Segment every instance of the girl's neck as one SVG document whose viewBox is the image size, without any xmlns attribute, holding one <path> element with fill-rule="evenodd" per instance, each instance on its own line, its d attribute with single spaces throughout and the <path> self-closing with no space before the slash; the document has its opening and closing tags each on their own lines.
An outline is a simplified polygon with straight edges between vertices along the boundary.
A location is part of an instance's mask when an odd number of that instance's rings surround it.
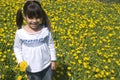
<svg viewBox="0 0 120 80">
<path fill-rule="evenodd" d="M 30 27 L 28 26 L 30 25 L 26 25 L 24 28 L 28 33 L 33 34 L 39 32 L 40 30 L 41 32 L 42 26 L 40 26 L 34 29 Z"/>
</svg>

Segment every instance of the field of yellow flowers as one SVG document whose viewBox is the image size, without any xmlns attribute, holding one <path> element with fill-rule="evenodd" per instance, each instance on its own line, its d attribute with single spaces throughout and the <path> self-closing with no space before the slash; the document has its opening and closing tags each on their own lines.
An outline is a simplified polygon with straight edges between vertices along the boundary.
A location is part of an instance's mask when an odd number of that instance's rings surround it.
<svg viewBox="0 0 120 80">
<path fill-rule="evenodd" d="M 111 4 L 104 3 L 100 2 L 97 2 L 93 0 L 42 0 L 41 3 L 46 12 L 50 18 L 52 31 L 57 53 L 58 60 L 57 63 L 57 68 L 54 75 L 55 75 L 54 80 L 119 80 L 120 78 L 120 5 L 115 3 Z M 16 16 L 16 11 L 23 6 L 25 0 L 1 0 L 0 5 L 0 80 L 27 80 L 27 76 L 26 76 L 25 72 L 21 72 L 17 65 L 16 60 L 14 56 L 13 49 L 13 45 L 15 32 L 17 29 L 15 21 Z"/>
</svg>

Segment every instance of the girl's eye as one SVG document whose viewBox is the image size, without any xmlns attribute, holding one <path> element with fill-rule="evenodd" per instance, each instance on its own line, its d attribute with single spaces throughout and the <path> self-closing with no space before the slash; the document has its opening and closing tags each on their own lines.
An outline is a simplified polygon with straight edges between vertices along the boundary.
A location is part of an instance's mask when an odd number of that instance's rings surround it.
<svg viewBox="0 0 120 80">
<path fill-rule="evenodd" d="M 38 17 L 34 17 L 36 18 L 31 18 L 34 19 L 41 19 Z"/>
<path fill-rule="evenodd" d="M 41 19 L 38 17 L 36 17 L 36 19 Z"/>
<path fill-rule="evenodd" d="M 29 19 L 40 19 L 40 17 L 36 17 L 38 16 L 34 17 L 29 17 Z"/>
<path fill-rule="evenodd" d="M 34 18 L 39 19 L 41 18 L 38 16 Z"/>
<path fill-rule="evenodd" d="M 35 17 L 31 16 L 33 17 L 28 17 L 28 19 L 33 20 L 33 19 L 37 19 L 37 20 L 42 18 L 39 16 L 33 16 Z"/>
</svg>

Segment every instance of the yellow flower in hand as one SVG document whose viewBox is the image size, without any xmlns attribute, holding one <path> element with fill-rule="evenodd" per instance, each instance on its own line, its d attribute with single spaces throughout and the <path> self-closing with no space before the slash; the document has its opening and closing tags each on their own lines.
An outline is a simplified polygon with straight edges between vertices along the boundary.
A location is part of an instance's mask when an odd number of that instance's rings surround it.
<svg viewBox="0 0 120 80">
<path fill-rule="evenodd" d="M 27 62 L 23 61 L 20 63 L 20 71 L 24 72 L 26 69 L 28 65 L 27 66 Z"/>
</svg>

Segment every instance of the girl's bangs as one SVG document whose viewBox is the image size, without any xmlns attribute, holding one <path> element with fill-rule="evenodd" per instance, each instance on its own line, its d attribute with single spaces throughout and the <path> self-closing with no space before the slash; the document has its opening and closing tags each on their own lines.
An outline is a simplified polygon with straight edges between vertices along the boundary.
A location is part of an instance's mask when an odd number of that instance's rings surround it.
<svg viewBox="0 0 120 80">
<path fill-rule="evenodd" d="M 28 12 L 26 13 L 28 17 L 28 18 L 32 19 L 33 18 L 41 18 L 42 16 L 41 10 L 37 9 L 27 9 L 29 10 L 25 12 Z"/>
</svg>

